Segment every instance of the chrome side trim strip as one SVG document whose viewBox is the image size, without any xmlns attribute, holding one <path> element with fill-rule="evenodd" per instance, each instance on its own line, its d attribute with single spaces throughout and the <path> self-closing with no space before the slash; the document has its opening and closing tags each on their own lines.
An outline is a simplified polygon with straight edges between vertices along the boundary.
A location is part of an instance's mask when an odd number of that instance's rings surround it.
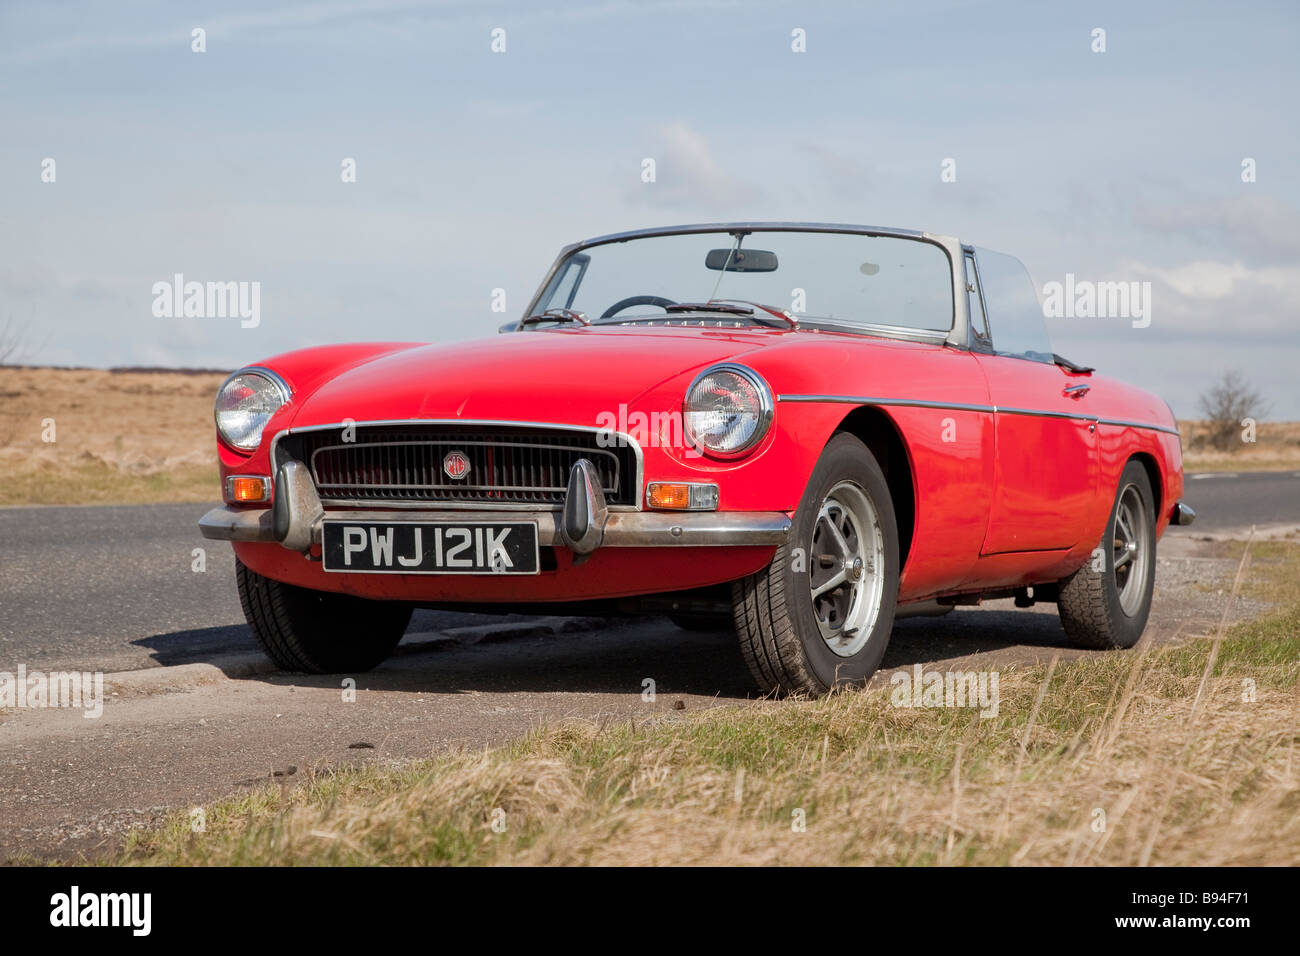
<svg viewBox="0 0 1300 956">
<path fill-rule="evenodd" d="M 953 403 L 908 399 L 831 395 L 783 395 L 778 396 L 778 402 L 838 403 L 860 405 L 918 407 L 992 413 L 997 410 L 995 406 L 979 404 Z"/>
<path fill-rule="evenodd" d="M 1069 412 L 1027 409 L 1011 407 L 994 406 L 995 413 L 1008 414 L 1035 417 L 1043 417 L 1100 422 L 1095 416 Z"/>
<path fill-rule="evenodd" d="M 1181 439 L 1181 435 L 1177 428 L 1125 420 L 1109 419 L 1102 418 L 1097 419 L 1098 423 L 1111 426 L 1120 427 L 1131 427 L 1157 431 L 1177 436 Z"/>
<path fill-rule="evenodd" d="M 1141 428 L 1176 435 L 1180 434 L 1176 428 L 1128 420 L 1101 418 L 1077 412 L 1065 412 L 990 405 L 862 396 L 816 395 L 784 395 L 778 395 L 777 402 L 794 402 L 831 403 L 880 406 L 917 407 L 963 411 L 1009 414 L 1038 417 L 1050 417 L 1093 422 L 1109 426 Z"/>
</svg>

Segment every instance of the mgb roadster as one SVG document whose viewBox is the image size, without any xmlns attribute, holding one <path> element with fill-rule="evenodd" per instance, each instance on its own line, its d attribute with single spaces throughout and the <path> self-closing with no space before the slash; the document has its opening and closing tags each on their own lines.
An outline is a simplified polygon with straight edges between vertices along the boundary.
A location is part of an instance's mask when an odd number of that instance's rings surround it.
<svg viewBox="0 0 1300 956">
<path fill-rule="evenodd" d="M 1052 352 L 1035 287 L 1019 260 L 938 234 L 862 226 L 742 222 L 652 229 L 598 237 L 563 248 L 521 317 L 493 336 L 463 344 L 375 343 L 314 347 L 277 356 L 235 371 L 219 389 L 214 408 L 225 505 L 201 518 L 204 536 L 233 541 L 242 609 L 261 646 L 283 669 L 349 673 L 372 667 L 394 651 L 415 607 L 534 613 L 661 614 L 686 629 L 733 628 L 753 677 L 763 691 L 812 695 L 865 680 L 878 668 L 896 618 L 999 598 L 1056 603 L 1065 635 L 1082 648 L 1125 648 L 1137 642 L 1148 619 L 1159 538 L 1170 523 L 1188 523 L 1178 429 L 1165 402 Z"/>
</svg>

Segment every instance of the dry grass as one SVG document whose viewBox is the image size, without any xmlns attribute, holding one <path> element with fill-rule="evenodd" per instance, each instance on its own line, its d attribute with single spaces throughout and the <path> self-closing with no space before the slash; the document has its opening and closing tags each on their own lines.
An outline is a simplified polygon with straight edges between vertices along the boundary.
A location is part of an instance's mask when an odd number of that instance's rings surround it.
<svg viewBox="0 0 1300 956">
<path fill-rule="evenodd" d="M 1242 443 L 1231 451 L 1222 451 L 1212 448 L 1205 439 L 1208 428 L 1207 423 L 1199 421 L 1185 421 L 1179 423 L 1184 455 L 1184 470 L 1192 472 L 1231 471 L 1256 471 L 1300 469 L 1300 422 L 1261 423 L 1257 426 L 1255 443 Z"/>
<path fill-rule="evenodd" d="M 838 693 L 818 701 L 764 702 L 607 727 L 577 722 L 540 731 L 511 746 L 387 768 L 312 773 L 298 788 L 267 786 L 208 807 L 207 832 L 193 833 L 184 814 L 160 830 L 132 835 L 123 861 L 153 864 L 1071 864 L 1138 865 L 1294 864 L 1300 861 L 1300 544 L 1273 543 L 1242 571 L 1268 582 L 1287 608 L 1217 636 L 1002 673 L 999 715 L 983 720 L 974 709 L 895 709 L 884 691 Z M 793 828 L 799 810 L 807 831 Z"/>
<path fill-rule="evenodd" d="M 25 368 L 0 368 L 0 471 L 6 479 L 0 486 L 0 504 L 74 504 L 213 500 L 220 496 L 211 405 L 222 375 L 197 374 Z M 47 442 L 46 419 L 54 419 L 54 442 Z"/>
</svg>

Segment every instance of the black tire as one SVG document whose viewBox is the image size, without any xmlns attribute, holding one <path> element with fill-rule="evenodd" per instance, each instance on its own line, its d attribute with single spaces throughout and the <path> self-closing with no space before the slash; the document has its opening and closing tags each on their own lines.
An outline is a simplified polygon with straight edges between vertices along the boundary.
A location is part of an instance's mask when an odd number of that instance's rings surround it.
<svg viewBox="0 0 1300 956">
<path fill-rule="evenodd" d="M 899 577 L 899 548 L 895 514 L 884 474 L 866 445 L 848 433 L 837 433 L 827 445 L 812 474 L 795 515 L 789 541 L 780 547 L 769 567 L 733 584 L 734 619 L 743 655 L 756 682 L 764 692 L 818 696 L 835 686 L 863 684 L 877 669 L 888 645 L 897 601 Z M 811 591 L 813 576 L 837 565 L 817 564 L 819 552 L 813 548 L 815 527 L 830 492 L 846 488 L 861 491 L 874 509 L 881 557 L 872 574 L 864 566 L 860 579 L 862 588 L 875 588 L 875 575 L 882 575 L 873 623 L 856 630 L 866 636 L 858 649 L 845 657 L 833 650 L 824 636 Z M 801 548 L 805 560 L 797 560 Z"/>
<path fill-rule="evenodd" d="M 284 670 L 311 673 L 356 673 L 370 670 L 390 656 L 407 628 L 413 609 L 401 603 L 373 601 L 346 595 L 316 591 L 274 581 L 252 571 L 237 560 L 236 576 L 243 613 L 260 646 L 276 665 Z"/>
<path fill-rule="evenodd" d="M 733 621 L 731 616 L 723 614 L 700 614 L 681 613 L 668 615 L 669 620 L 680 629 L 693 632 L 716 632 L 733 630 Z"/>
<path fill-rule="evenodd" d="M 1150 610 L 1156 564 L 1155 516 L 1154 499 L 1148 474 L 1140 462 L 1130 461 L 1122 473 L 1101 545 L 1085 565 L 1059 583 L 1058 611 L 1065 633 L 1077 647 L 1092 649 L 1117 649 L 1134 647 L 1144 631 Z M 1130 537 L 1124 524 L 1131 524 L 1132 537 L 1143 536 L 1143 559 L 1132 558 L 1117 570 L 1117 543 Z M 1126 508 L 1131 517 L 1124 523 L 1121 515 Z"/>
</svg>

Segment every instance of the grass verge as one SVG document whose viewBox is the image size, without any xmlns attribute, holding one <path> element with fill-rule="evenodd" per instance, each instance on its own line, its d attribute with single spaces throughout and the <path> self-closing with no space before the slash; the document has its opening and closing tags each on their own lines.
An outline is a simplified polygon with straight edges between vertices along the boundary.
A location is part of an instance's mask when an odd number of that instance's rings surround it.
<svg viewBox="0 0 1300 956">
<path fill-rule="evenodd" d="M 1225 633 L 1001 673 L 998 715 L 982 719 L 976 709 L 891 707 L 888 690 L 838 693 L 816 701 L 765 702 L 610 726 L 575 723 L 545 729 L 509 746 L 387 768 L 312 773 L 297 787 L 265 786 L 207 807 L 205 833 L 192 832 L 189 814 L 178 814 L 160 829 L 132 834 L 118 863 L 156 864 L 1295 864 L 1300 851 L 1300 542 L 1268 542 L 1242 562 L 1250 588 L 1266 589 L 1281 609 Z"/>
<path fill-rule="evenodd" d="M 220 498 L 220 473 L 216 465 L 184 465 L 171 470 L 148 473 L 132 473 L 114 465 L 97 462 L 87 462 L 58 469 L 15 470 L 0 487 L 0 506 L 73 504 L 84 505 L 132 504 L 175 502 L 210 502 Z"/>
</svg>

